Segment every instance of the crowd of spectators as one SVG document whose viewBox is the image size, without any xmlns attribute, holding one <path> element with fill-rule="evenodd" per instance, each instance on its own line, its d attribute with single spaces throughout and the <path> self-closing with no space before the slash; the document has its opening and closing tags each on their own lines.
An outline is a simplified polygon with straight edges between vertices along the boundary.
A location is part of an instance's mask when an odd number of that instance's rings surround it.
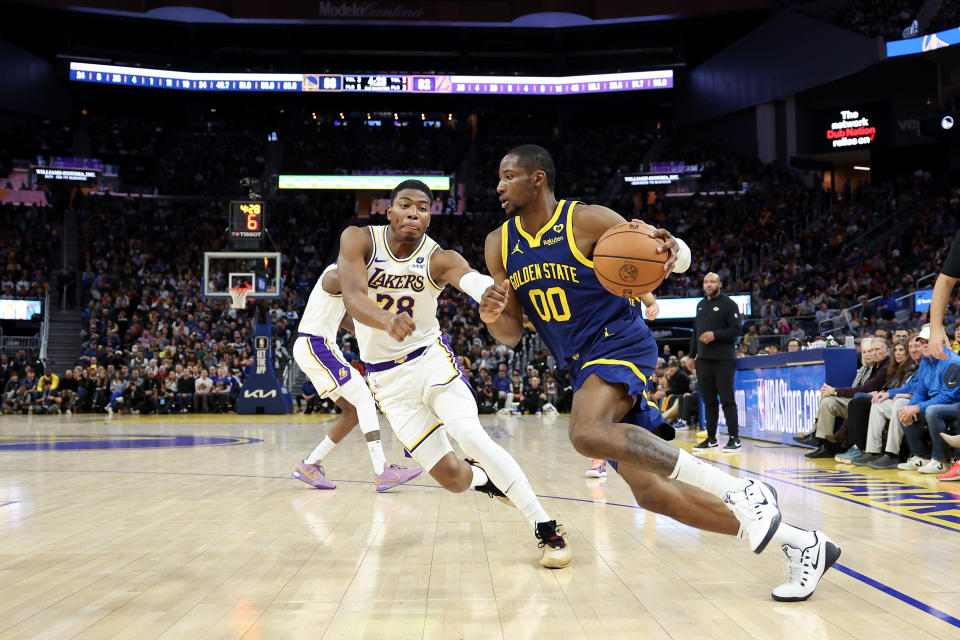
<svg viewBox="0 0 960 640">
<path fill-rule="evenodd" d="M 60 237 L 56 227 L 59 221 L 52 208 L 0 204 L 0 216 L 5 222 L 5 230 L 0 236 L 0 296 L 5 298 L 34 299 L 43 299 L 50 287 L 49 278 L 51 268 L 61 246 Z"/>
<path fill-rule="evenodd" d="M 919 175 L 826 193 L 807 177 L 739 157 L 722 144 L 658 137 L 656 125 L 625 127 L 623 123 L 555 125 L 547 118 L 481 115 L 463 126 L 434 128 L 341 126 L 299 113 L 273 123 L 283 144 L 282 166 L 309 173 L 378 170 L 399 166 L 446 171 L 461 163 L 471 138 L 474 149 L 468 225 L 458 216 L 435 215 L 429 232 L 440 244 L 463 253 L 469 263 L 483 270 L 483 238 L 503 220 L 493 189 L 502 153 L 521 142 L 536 141 L 553 150 L 558 168 L 557 193 L 609 205 L 620 213 L 668 228 L 696 248 L 693 265 L 686 275 L 670 277 L 658 290 L 658 296 L 699 296 L 706 271 L 718 272 L 728 293 L 750 293 L 753 313 L 745 326 L 740 355 L 800 347 L 830 328 L 836 341 L 923 322 L 923 316 L 904 314 L 896 298 L 934 270 L 958 224 L 952 213 L 960 198 L 957 191 Z M 235 392 L 250 358 L 251 317 L 200 296 L 202 251 L 223 250 L 227 199 L 206 195 L 212 182 L 222 191 L 238 193 L 238 177 L 248 166 L 259 167 L 265 143 L 232 156 L 230 140 L 242 141 L 243 127 L 229 117 L 187 127 L 121 120 L 109 127 L 96 117 L 84 126 L 97 153 L 111 145 L 126 152 L 135 166 L 148 154 L 162 170 L 142 174 L 159 191 L 174 189 L 170 197 L 79 196 L 75 202 L 80 231 L 81 261 L 55 275 L 57 287 L 77 280 L 82 315 L 83 366 L 108 365 L 149 385 L 148 372 L 165 381 L 178 366 L 221 380 Z M 269 235 L 284 256 L 282 298 L 271 304 L 279 368 L 287 364 L 289 343 L 316 275 L 333 259 L 340 230 L 355 219 L 353 195 L 299 194 L 270 196 Z M 467 297 L 447 287 L 440 304 L 441 326 L 484 398 L 488 378 L 499 411 L 562 406 L 563 374 L 540 369 L 536 388 L 529 386 L 526 366 L 537 346 L 532 342 L 516 352 L 494 344 Z M 46 288 L 51 266 L 43 254 L 59 242 L 47 220 L 50 210 L 19 209 L 17 236 L 0 238 L 7 260 L 3 287 Z M 702 167 L 701 188 L 735 193 L 671 198 L 652 192 L 625 193 L 610 182 L 621 171 L 636 171 L 655 142 L 658 161 L 682 161 Z M 495 386 L 501 364 L 510 383 L 518 373 L 521 385 L 505 392 Z M 158 410 L 138 397 L 116 403 L 122 410 Z M 51 124 L 50 154 L 70 136 Z M 867 232 L 889 225 L 896 231 L 887 238 Z M 528 391 L 556 385 L 561 393 Z M 193 401 L 176 403 L 178 410 L 194 409 Z M 952 299 L 950 312 L 960 312 L 960 299 Z M 109 402 L 92 403 L 88 407 L 106 410 Z M 547 396 L 542 407 L 529 399 Z M 865 241 L 880 237 L 880 249 Z M 214 410 L 230 403 L 209 403 Z"/>
</svg>

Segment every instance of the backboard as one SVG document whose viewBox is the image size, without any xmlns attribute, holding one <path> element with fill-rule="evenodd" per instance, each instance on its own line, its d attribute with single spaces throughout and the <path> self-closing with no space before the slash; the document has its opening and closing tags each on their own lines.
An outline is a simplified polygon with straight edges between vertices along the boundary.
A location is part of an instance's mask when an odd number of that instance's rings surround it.
<svg viewBox="0 0 960 640">
<path fill-rule="evenodd" d="M 281 256 L 280 252 L 204 252 L 203 297 L 230 299 L 229 288 L 240 286 L 243 282 L 254 288 L 250 293 L 250 299 L 269 299 L 278 298 L 282 296 Z"/>
</svg>

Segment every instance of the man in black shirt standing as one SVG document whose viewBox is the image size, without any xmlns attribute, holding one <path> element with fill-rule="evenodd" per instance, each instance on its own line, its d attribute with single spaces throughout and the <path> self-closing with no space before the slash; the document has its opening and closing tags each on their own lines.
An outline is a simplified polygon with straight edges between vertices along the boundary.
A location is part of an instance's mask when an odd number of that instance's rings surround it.
<svg viewBox="0 0 960 640">
<path fill-rule="evenodd" d="M 735 341 L 741 332 L 741 320 L 738 307 L 730 298 L 721 292 L 722 284 L 718 275 L 711 272 L 704 277 L 703 287 L 706 297 L 698 303 L 690 349 L 690 356 L 696 358 L 696 373 L 701 396 L 704 406 L 708 438 L 693 448 L 701 450 L 717 447 L 717 427 L 721 402 L 728 429 L 729 439 L 723 450 L 728 453 L 739 450 L 741 445 L 738 433 L 738 415 L 734 397 Z"/>
</svg>

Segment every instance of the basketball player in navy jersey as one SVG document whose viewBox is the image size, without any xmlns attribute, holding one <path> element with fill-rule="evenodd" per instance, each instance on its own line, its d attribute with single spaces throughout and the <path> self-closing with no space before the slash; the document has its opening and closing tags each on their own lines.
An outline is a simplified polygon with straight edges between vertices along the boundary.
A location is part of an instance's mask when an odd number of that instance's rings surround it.
<svg viewBox="0 0 960 640">
<path fill-rule="evenodd" d="M 732 477 L 663 440 L 665 422 L 643 391 L 656 365 L 657 349 L 654 338 L 633 301 L 611 295 L 598 282 L 591 259 L 596 243 L 604 232 L 626 220 L 606 207 L 556 199 L 554 193 L 555 165 L 548 151 L 533 144 L 512 149 L 500 162 L 497 190 L 502 206 L 511 218 L 486 238 L 486 264 L 494 282 L 482 296 L 481 315 L 494 338 L 513 346 L 522 338 L 524 312 L 558 361 L 570 370 L 574 392 L 568 433 L 575 450 L 588 457 L 608 459 L 631 488 L 640 506 L 701 529 L 746 537 L 753 552 L 760 553 L 771 541 L 785 552 L 791 579 L 773 590 L 772 597 L 783 602 L 809 599 L 823 574 L 838 558 L 841 550 L 820 531 L 806 531 L 782 522 L 775 491 L 762 481 Z M 653 234 L 663 242 L 657 251 L 668 254 L 663 270 L 682 272 L 690 266 L 690 249 L 663 228 Z M 653 303 L 651 294 L 642 302 Z"/>
</svg>

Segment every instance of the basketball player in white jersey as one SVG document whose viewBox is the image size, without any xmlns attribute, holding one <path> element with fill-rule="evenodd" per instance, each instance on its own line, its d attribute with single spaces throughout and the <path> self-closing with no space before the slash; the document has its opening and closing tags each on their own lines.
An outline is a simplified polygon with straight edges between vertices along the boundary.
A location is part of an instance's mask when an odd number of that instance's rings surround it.
<svg viewBox="0 0 960 640">
<path fill-rule="evenodd" d="M 387 465 L 380 439 L 379 421 L 373 397 L 359 373 L 348 364 L 336 343 L 337 331 L 343 323 L 348 330 L 353 330 L 345 311 L 335 264 L 327 267 L 321 275 L 311 293 L 298 326 L 299 336 L 294 345 L 293 354 L 298 365 L 307 375 L 316 388 L 319 396 L 331 398 L 342 411 L 329 434 L 297 467 L 291 475 L 316 489 L 334 489 L 336 485 L 325 477 L 321 461 L 358 423 L 365 436 L 374 471 L 375 490 L 382 492 L 413 479 L 423 471 L 420 467 L 406 468 L 391 464 Z"/>
<path fill-rule="evenodd" d="M 442 336 L 437 319 L 437 297 L 448 282 L 478 301 L 492 280 L 470 268 L 465 259 L 455 251 L 443 250 L 426 235 L 433 195 L 422 181 L 406 180 L 392 190 L 387 226 L 349 227 L 342 233 L 338 269 L 346 310 L 354 318 L 361 357 L 366 364 L 368 380 L 375 397 L 400 441 L 419 463 L 447 490 L 457 493 L 473 488 L 518 508 L 533 527 L 542 551 L 540 564 L 553 569 L 567 566 L 573 558 L 562 528 L 546 514 L 518 463 L 488 436 L 479 422 L 476 399 L 451 349 Z M 447 435 L 452 436 L 473 460 L 464 461 L 455 456 Z"/>
</svg>

